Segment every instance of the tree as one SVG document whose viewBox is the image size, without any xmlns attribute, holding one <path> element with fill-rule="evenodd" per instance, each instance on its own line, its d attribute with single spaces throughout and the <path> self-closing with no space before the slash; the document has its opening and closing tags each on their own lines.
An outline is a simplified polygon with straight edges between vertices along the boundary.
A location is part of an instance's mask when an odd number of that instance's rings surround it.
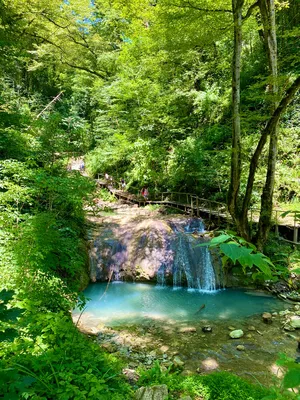
<svg viewBox="0 0 300 400">
<path fill-rule="evenodd" d="M 258 166 L 259 158 L 266 143 L 270 136 L 267 175 L 261 199 L 261 209 L 257 236 L 259 248 L 262 249 L 266 241 L 271 225 L 276 162 L 277 153 L 278 131 L 278 126 L 280 118 L 295 95 L 300 86 L 300 77 L 296 78 L 290 87 L 283 96 L 280 102 L 278 102 L 277 59 L 277 48 L 275 18 L 275 6 L 273 0 L 259 0 L 249 8 L 247 15 L 251 13 L 255 7 L 259 7 L 262 23 L 262 34 L 269 64 L 269 88 L 272 95 L 271 106 L 271 116 L 262 132 L 258 143 L 250 162 L 250 168 L 246 190 L 243 201 L 239 198 L 241 174 L 240 173 L 240 164 L 241 148 L 239 143 L 240 137 L 240 126 L 238 106 L 239 96 L 235 94 L 238 89 L 236 82 L 239 78 L 234 75 L 232 84 L 233 96 L 233 139 L 231 173 L 231 180 L 228 195 L 228 207 L 237 227 L 238 231 L 245 239 L 249 240 L 251 235 L 249 230 L 248 211 L 250 203 L 256 171 Z M 239 55 L 236 50 L 234 54 L 233 70 L 238 76 L 239 72 L 235 65 L 239 62 Z M 233 1 L 234 21 L 240 17 L 240 9 L 236 7 Z M 234 35 L 241 34 L 241 24 L 235 23 L 235 32 L 239 26 L 239 32 Z"/>
</svg>

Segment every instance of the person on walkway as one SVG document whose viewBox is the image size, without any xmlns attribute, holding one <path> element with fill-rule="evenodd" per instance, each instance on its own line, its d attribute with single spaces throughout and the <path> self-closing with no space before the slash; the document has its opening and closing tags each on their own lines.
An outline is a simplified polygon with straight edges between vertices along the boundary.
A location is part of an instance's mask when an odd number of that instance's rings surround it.
<svg viewBox="0 0 300 400">
<path fill-rule="evenodd" d="M 148 189 L 147 187 L 143 187 L 141 191 L 141 195 L 143 196 L 145 200 L 149 200 L 148 199 L 149 194 Z"/>
<path fill-rule="evenodd" d="M 106 172 L 104 176 L 106 181 L 110 180 L 109 179 L 109 176 Z"/>
<path fill-rule="evenodd" d="M 80 164 L 80 171 L 84 171 L 85 167 L 85 164 L 83 160 L 82 160 Z"/>
<path fill-rule="evenodd" d="M 124 190 L 126 186 L 125 180 L 122 178 L 121 181 L 121 189 Z"/>
<path fill-rule="evenodd" d="M 149 194 L 148 188 L 146 186 L 144 189 L 144 195 L 143 195 L 145 200 L 148 200 Z"/>
</svg>

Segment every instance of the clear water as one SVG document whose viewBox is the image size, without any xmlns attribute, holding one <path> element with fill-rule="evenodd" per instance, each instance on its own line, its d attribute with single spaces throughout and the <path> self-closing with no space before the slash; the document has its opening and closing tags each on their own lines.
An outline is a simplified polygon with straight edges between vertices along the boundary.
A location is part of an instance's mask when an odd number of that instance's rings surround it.
<svg viewBox="0 0 300 400">
<path fill-rule="evenodd" d="M 95 326 L 99 323 L 104 323 L 108 326 L 115 326 L 126 323 L 138 323 L 150 319 L 172 322 L 205 320 L 209 321 L 222 320 L 226 321 L 243 319 L 264 312 L 272 312 L 284 309 L 286 305 L 278 299 L 263 293 L 251 292 L 233 289 L 220 290 L 212 292 L 198 291 L 192 289 L 182 288 L 162 287 L 148 284 L 118 283 L 112 282 L 105 293 L 107 283 L 97 283 L 89 285 L 84 292 L 89 301 L 86 309 L 81 317 L 86 324 L 90 324 Z M 80 314 L 75 309 L 74 316 Z"/>
</svg>

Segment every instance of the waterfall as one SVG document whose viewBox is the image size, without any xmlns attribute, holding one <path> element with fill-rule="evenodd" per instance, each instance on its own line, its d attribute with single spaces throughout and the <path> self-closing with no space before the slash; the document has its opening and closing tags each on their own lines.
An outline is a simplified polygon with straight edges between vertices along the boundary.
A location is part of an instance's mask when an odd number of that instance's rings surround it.
<svg viewBox="0 0 300 400">
<path fill-rule="evenodd" d="M 197 247 L 199 240 L 188 233 L 199 233 L 204 231 L 204 226 L 202 221 L 197 219 L 193 219 L 186 224 L 180 232 L 179 229 L 174 230 L 176 237 L 174 244 L 174 249 L 173 278 L 173 288 L 179 288 L 185 284 L 190 289 L 195 289 L 205 291 L 211 291 L 216 290 L 216 279 L 214 269 L 211 260 L 210 252 L 207 247 Z"/>
<path fill-rule="evenodd" d="M 157 286 L 162 287 L 166 286 L 166 280 L 165 275 L 166 269 L 166 265 L 163 263 L 160 267 L 157 272 Z"/>
</svg>

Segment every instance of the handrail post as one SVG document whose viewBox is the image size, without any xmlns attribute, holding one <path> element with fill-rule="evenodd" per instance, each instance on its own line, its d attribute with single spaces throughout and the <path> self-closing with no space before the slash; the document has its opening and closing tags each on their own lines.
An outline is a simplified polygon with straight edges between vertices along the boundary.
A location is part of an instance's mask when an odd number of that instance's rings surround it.
<svg viewBox="0 0 300 400">
<path fill-rule="evenodd" d="M 199 217 L 199 199 L 197 195 L 196 199 L 196 203 L 197 213 L 197 217 Z"/>
<path fill-rule="evenodd" d="M 296 212 L 294 212 L 294 225 L 293 240 L 294 243 L 298 243 L 298 226 L 296 226 Z"/>
<path fill-rule="evenodd" d="M 275 216 L 275 235 L 278 239 L 279 236 L 279 232 L 278 221 L 278 212 L 276 209 Z"/>
</svg>

